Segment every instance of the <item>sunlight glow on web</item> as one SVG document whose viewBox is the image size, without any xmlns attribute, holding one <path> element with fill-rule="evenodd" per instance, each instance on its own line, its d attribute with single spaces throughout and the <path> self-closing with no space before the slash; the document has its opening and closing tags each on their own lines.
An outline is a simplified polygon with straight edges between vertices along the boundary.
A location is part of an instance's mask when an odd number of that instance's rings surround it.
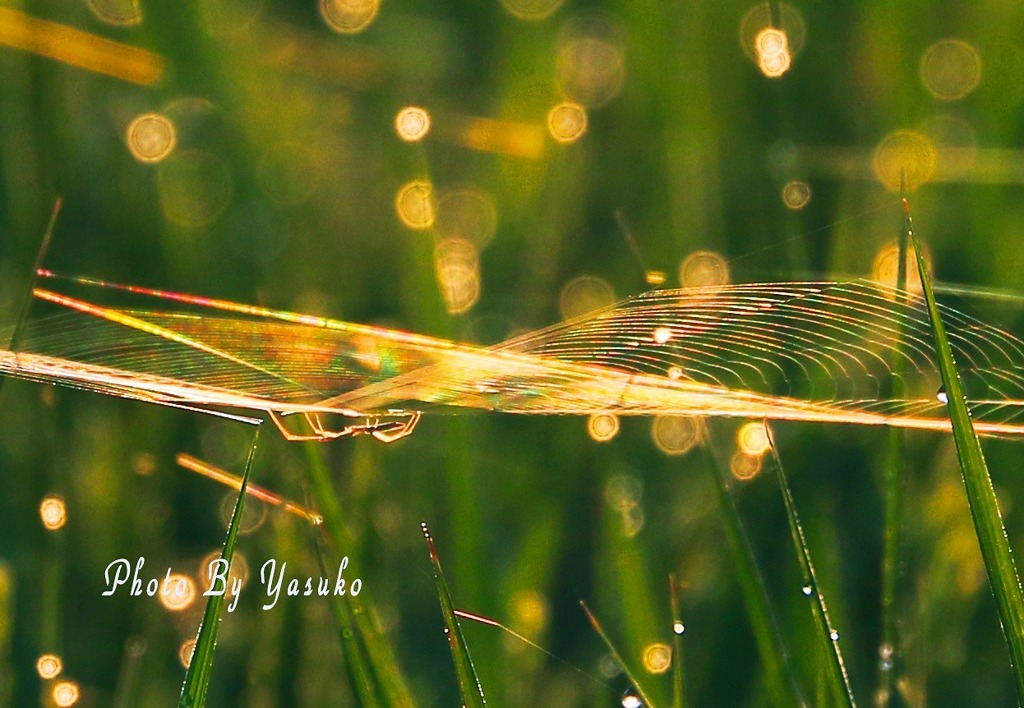
<svg viewBox="0 0 1024 708">
<path fill-rule="evenodd" d="M 648 285 L 657 286 L 664 284 L 667 278 L 664 271 L 654 270 L 647 270 L 645 273 L 645 281 Z"/>
</svg>

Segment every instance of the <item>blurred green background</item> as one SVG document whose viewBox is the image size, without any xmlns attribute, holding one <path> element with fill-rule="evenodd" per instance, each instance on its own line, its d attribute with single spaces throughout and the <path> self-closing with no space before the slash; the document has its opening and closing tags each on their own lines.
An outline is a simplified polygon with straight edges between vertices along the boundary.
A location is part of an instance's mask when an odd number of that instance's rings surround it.
<svg viewBox="0 0 1024 708">
<path fill-rule="evenodd" d="M 678 287 L 686 258 L 699 250 L 721 253 L 733 283 L 866 275 L 902 223 L 892 164 L 909 163 L 915 220 L 940 280 L 1017 292 L 1021 288 L 1024 160 L 1024 7 L 1020 3 L 633 1 L 511 0 L 484 2 L 208 0 L 191 4 L 87 0 L 0 4 L 0 323 L 14 325 L 54 199 L 65 200 L 45 265 L 53 270 L 261 304 L 485 344 L 558 321 L 565 313 L 658 286 Z M 627 419 L 612 442 L 593 441 L 584 419 L 477 414 L 427 416 L 412 437 L 387 447 L 368 439 L 343 439 L 309 452 L 264 430 L 252 480 L 302 504 L 311 454 L 323 455 L 352 536 L 347 574 L 359 578 L 419 705 L 453 705 L 459 698 L 419 521 L 430 522 L 457 606 L 501 622 L 552 652 L 545 655 L 495 628 L 471 623 L 463 630 L 493 705 L 616 705 L 628 686 L 576 603 L 585 598 L 624 653 L 667 705 L 669 674 L 658 674 L 659 643 L 671 643 L 668 573 L 679 577 L 688 696 L 694 705 L 767 705 L 771 702 L 723 533 L 714 481 L 699 451 L 667 455 L 652 438 L 651 419 Z M 104 570 L 115 558 L 146 558 L 146 571 L 191 573 L 221 543 L 234 492 L 176 466 L 179 451 L 241 473 L 252 430 L 240 424 L 52 387 L 7 380 L 0 403 L 0 703 L 48 706 L 57 680 L 76 681 L 82 705 L 170 706 L 184 676 L 178 650 L 196 632 L 203 603 L 172 613 L 153 598 L 101 597 Z M 900 699 L 915 705 L 1009 705 L 1015 700 L 1007 656 L 977 551 L 949 438 L 908 434 L 904 549 L 900 587 Z M 884 431 L 781 423 L 774 426 L 859 700 L 873 703 L 878 685 Z M 265 612 L 252 577 L 237 610 L 223 619 L 210 705 L 352 705 L 341 650 L 325 602 L 289 597 Z M 815 703 L 822 669 L 776 482 L 763 473 L 733 486 L 803 691 Z M 254 576 L 266 558 L 284 559 L 299 577 L 319 574 L 304 522 L 253 501 L 251 526 L 239 546 Z M 1018 443 L 991 440 L 986 446 L 1014 545 L 1022 540 Z M 997 323 L 1021 324 L 1020 309 L 974 300 L 954 304 Z M 728 465 L 739 423 L 712 421 L 708 445 Z M 64 499 L 68 524 L 45 531 L 38 509 L 48 494 Z M 786 43 L 758 59 L 755 37 L 765 27 L 782 29 Z M 47 652 L 61 657 L 62 676 L 43 681 L 35 664 Z"/>
</svg>

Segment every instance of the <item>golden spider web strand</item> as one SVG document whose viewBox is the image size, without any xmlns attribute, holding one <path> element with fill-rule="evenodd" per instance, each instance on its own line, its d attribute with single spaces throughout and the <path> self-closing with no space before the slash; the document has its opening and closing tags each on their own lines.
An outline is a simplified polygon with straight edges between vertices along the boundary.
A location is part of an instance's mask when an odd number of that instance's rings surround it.
<svg viewBox="0 0 1024 708">
<path fill-rule="evenodd" d="M 159 291 L 134 290 L 174 305 L 198 306 L 200 314 L 159 310 L 102 308 L 85 303 L 27 326 L 22 354 L 0 353 L 0 371 L 109 393 L 148 400 L 282 412 L 317 411 L 356 415 L 439 406 L 541 414 L 587 414 L 591 413 L 717 415 L 873 424 L 948 430 L 943 407 L 935 398 L 939 378 L 927 340 L 927 315 L 913 295 L 900 304 L 895 290 L 865 280 L 843 283 L 797 283 L 733 285 L 718 288 L 652 291 L 569 322 L 539 330 L 487 349 L 398 331 Z M 946 307 L 954 346 L 972 390 L 972 408 L 981 431 L 991 434 L 1024 434 L 1024 341 Z M 898 329 L 903 328 L 906 399 L 880 398 L 880 384 L 888 375 Z M 97 281 L 79 280 L 81 285 L 105 285 Z"/>
</svg>

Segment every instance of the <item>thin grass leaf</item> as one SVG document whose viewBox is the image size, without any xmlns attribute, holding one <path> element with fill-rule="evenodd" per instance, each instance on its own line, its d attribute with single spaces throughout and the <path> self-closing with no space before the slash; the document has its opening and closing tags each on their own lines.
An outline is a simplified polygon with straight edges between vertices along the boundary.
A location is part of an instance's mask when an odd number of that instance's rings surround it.
<svg viewBox="0 0 1024 708">
<path fill-rule="evenodd" d="M 372 603 L 368 598 L 368 592 L 364 589 L 359 596 L 348 595 L 346 604 L 350 625 L 344 625 L 335 617 L 338 630 L 343 636 L 346 631 L 353 631 L 357 633 L 366 657 L 366 664 L 374 679 L 385 705 L 401 708 L 412 708 L 415 704 L 390 645 L 375 625 L 370 610 Z M 304 445 L 307 456 L 310 483 L 316 506 L 322 518 L 323 527 L 337 548 L 352 548 L 356 544 L 344 525 L 342 510 L 330 481 L 327 469 L 323 460 L 321 446 L 314 444 Z"/>
<path fill-rule="evenodd" d="M 20 343 L 22 334 L 22 326 L 34 299 L 34 289 L 39 276 L 40 269 L 48 251 L 62 205 L 61 197 L 57 197 L 54 203 L 49 220 L 37 253 L 30 282 L 24 294 L 13 330 L 7 344 L 7 348 L 12 351 L 16 351 Z M 7 377 L 0 375 L 0 392 Z"/>
<path fill-rule="evenodd" d="M 482 708 L 486 703 L 485 697 L 470 656 L 466 642 L 462 633 L 442 570 L 438 554 L 427 524 L 422 521 L 421 529 L 428 546 L 439 597 L 446 627 L 446 633 L 453 658 L 460 690 L 464 705 L 468 708 Z"/>
<path fill-rule="evenodd" d="M 686 708 L 684 667 L 683 666 L 683 651 L 682 638 L 685 628 L 681 618 L 678 591 L 679 587 L 674 572 L 669 577 L 673 640 L 672 661 L 673 670 L 672 685 L 673 704 L 674 708 Z"/>
<path fill-rule="evenodd" d="M 855 706 L 856 702 L 852 691 L 839 644 L 839 634 L 831 625 L 825 600 L 820 588 L 810 555 L 810 551 L 802 525 L 800 521 L 782 463 L 769 429 L 770 448 L 773 461 L 775 465 L 785 505 L 792 537 L 804 581 L 802 592 L 808 597 L 825 658 L 825 675 L 837 705 Z"/>
<path fill-rule="evenodd" d="M 14 623 L 15 589 L 15 578 L 14 573 L 10 566 L 0 559 L 0 705 L 11 705 L 15 677 L 11 659 L 12 640 Z"/>
<path fill-rule="evenodd" d="M 889 427 L 883 480 L 884 516 L 881 604 L 882 626 L 879 654 L 879 698 L 883 705 L 902 705 L 901 694 L 897 689 L 896 682 L 902 663 L 897 621 L 897 597 L 902 541 L 903 511 L 903 481 L 904 431 L 896 427 Z M 890 356 L 891 374 L 888 380 L 889 394 L 896 399 L 905 394 L 903 379 L 905 364 L 903 353 L 903 328 L 901 322 L 894 325 L 895 342 Z M 906 306 L 907 259 L 908 245 L 905 227 L 898 238 L 896 300 L 899 307 Z"/>
<path fill-rule="evenodd" d="M 585 602 L 581 600 L 580 605 L 593 628 L 606 646 L 617 664 L 620 667 L 645 706 L 649 708 L 654 708 L 655 704 L 644 691 L 635 674 L 624 660 L 622 656 L 610 639 L 600 623 Z"/>
<path fill-rule="evenodd" d="M 908 202 L 904 200 L 908 236 L 914 248 L 917 264 L 931 322 L 953 435 L 972 518 L 990 585 L 995 598 L 1001 625 L 1009 650 L 1019 703 L 1024 703 L 1024 596 L 992 482 L 966 400 L 959 374 L 934 295 L 920 245 L 912 226 Z"/>
<path fill-rule="evenodd" d="M 111 708 L 132 708 L 138 704 L 138 699 L 142 662 L 148 646 L 144 638 L 137 636 L 131 636 L 126 641 Z"/>
<path fill-rule="evenodd" d="M 332 593 L 329 604 L 342 647 L 346 672 L 359 706 L 377 706 L 382 704 L 371 668 L 371 663 L 360 640 L 358 628 L 354 628 L 351 608 L 345 599 Z M 323 577 L 329 577 L 328 566 L 322 543 L 314 539 L 320 569 Z"/>
<path fill-rule="evenodd" d="M 748 618 L 765 672 L 765 678 L 773 704 L 779 706 L 802 706 L 804 702 L 789 660 L 789 655 L 769 599 L 766 585 L 734 498 L 728 488 L 725 473 L 709 445 L 705 443 L 703 449 L 714 479 L 723 524 Z"/>
<path fill-rule="evenodd" d="M 179 700 L 179 708 L 200 708 L 205 707 L 222 610 L 226 602 L 225 593 L 209 595 L 190 664 L 186 672 Z M 246 463 L 238 496 L 222 549 L 221 558 L 231 564 L 246 497 L 246 491 L 256 450 L 260 428 L 257 426 Z"/>
</svg>

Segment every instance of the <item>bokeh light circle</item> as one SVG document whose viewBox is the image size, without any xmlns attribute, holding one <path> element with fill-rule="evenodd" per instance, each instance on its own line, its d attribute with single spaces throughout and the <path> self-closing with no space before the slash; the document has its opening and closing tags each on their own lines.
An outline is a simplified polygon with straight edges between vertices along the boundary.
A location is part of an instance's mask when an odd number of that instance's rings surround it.
<svg viewBox="0 0 1024 708">
<path fill-rule="evenodd" d="M 910 130 L 898 130 L 886 135 L 873 152 L 872 167 L 876 178 L 890 191 L 899 191 L 904 188 L 908 191 L 912 191 L 932 177 L 936 166 L 937 154 L 934 144 L 922 133 Z"/>
<path fill-rule="evenodd" d="M 982 78 L 982 63 L 980 55 L 973 45 L 961 39 L 949 38 L 937 42 L 926 49 L 922 56 L 920 64 L 920 77 L 925 87 L 935 98 L 945 101 L 957 100 L 965 97 L 977 88 Z"/>
<path fill-rule="evenodd" d="M 133 157 L 142 163 L 154 163 L 162 161 L 171 154 L 177 143 L 177 137 L 176 128 L 168 117 L 156 113 L 147 113 L 138 116 L 130 123 L 126 131 L 126 143 Z"/>
</svg>

